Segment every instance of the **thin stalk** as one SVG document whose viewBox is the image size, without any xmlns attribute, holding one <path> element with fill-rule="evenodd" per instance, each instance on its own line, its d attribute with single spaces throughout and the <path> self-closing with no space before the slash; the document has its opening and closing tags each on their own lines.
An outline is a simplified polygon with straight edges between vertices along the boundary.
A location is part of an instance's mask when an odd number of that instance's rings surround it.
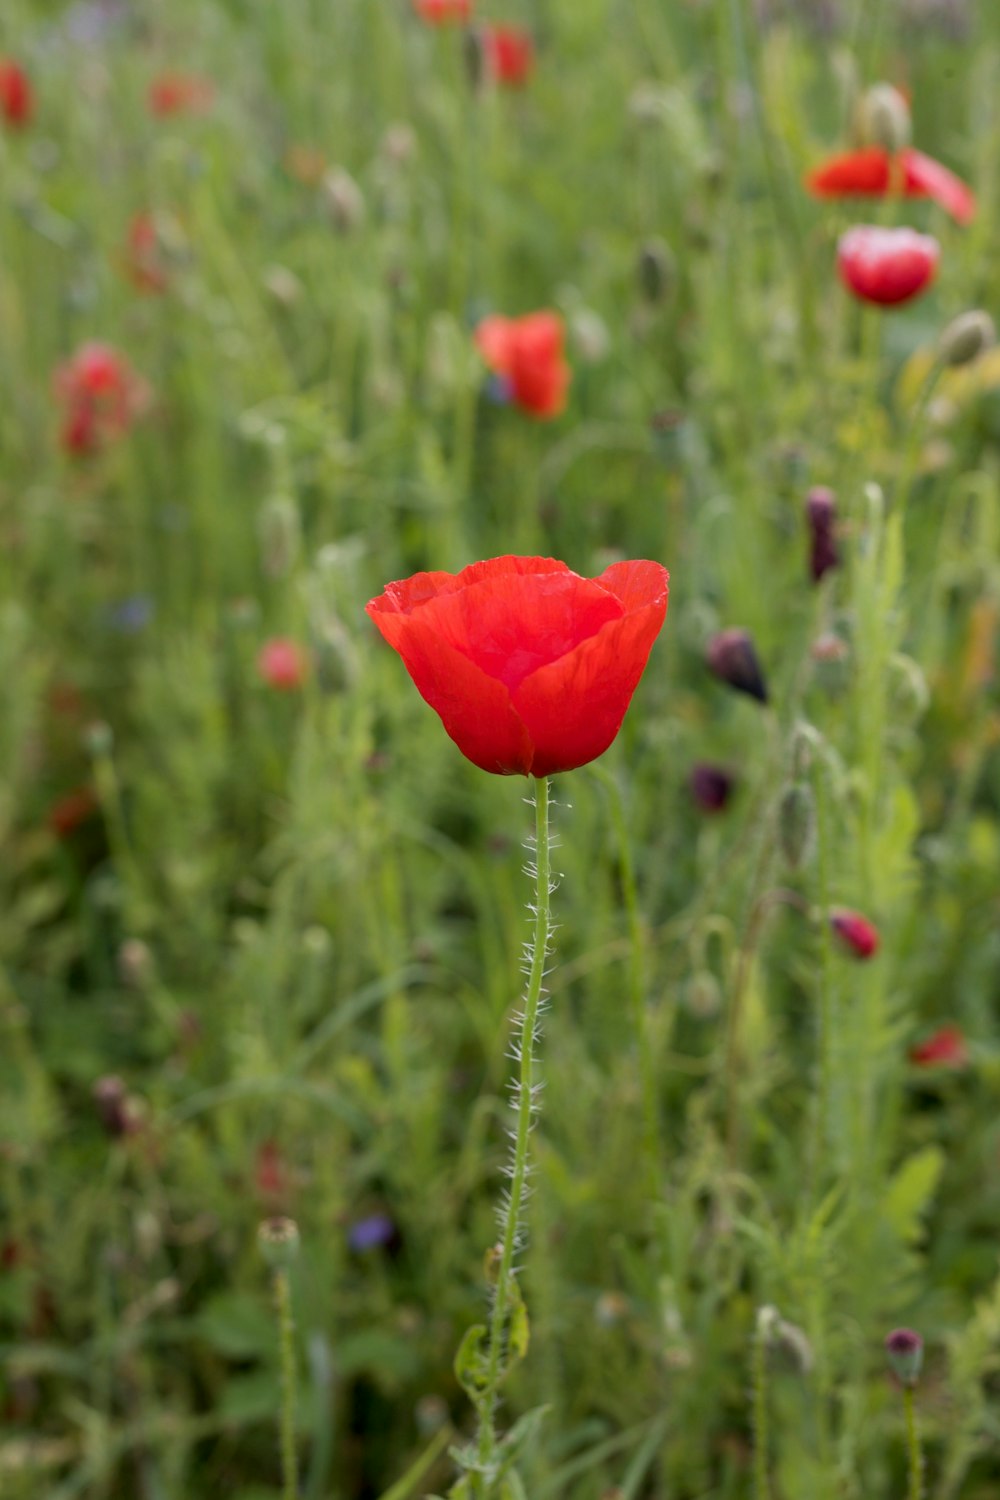
<svg viewBox="0 0 1000 1500">
<path fill-rule="evenodd" d="M 767 1343 L 762 1314 L 758 1314 L 757 1325 L 754 1338 L 753 1363 L 754 1490 L 754 1500 L 772 1500 L 768 1466 L 769 1432 L 767 1389 Z"/>
<path fill-rule="evenodd" d="M 294 1344 L 294 1328 L 288 1272 L 283 1268 L 276 1268 L 273 1277 L 274 1298 L 278 1317 L 281 1367 L 281 1459 L 283 1483 L 282 1500 L 296 1500 L 298 1493 L 298 1473 L 295 1428 L 296 1398 L 296 1370 Z"/>
<path fill-rule="evenodd" d="M 912 1386 L 905 1386 L 903 1392 L 909 1479 L 908 1486 L 908 1500 L 923 1500 L 923 1464 L 921 1447 L 916 1419 L 914 1390 Z"/>
<path fill-rule="evenodd" d="M 502 1240 L 489 1329 L 489 1349 L 481 1402 L 477 1454 L 480 1470 L 488 1474 L 497 1449 L 496 1418 L 497 1393 L 503 1374 L 515 1254 L 521 1243 L 520 1227 L 527 1193 L 529 1170 L 529 1145 L 533 1119 L 538 1106 L 535 1073 L 535 1047 L 539 1033 L 539 1017 L 543 994 L 543 981 L 551 927 L 550 911 L 551 881 L 549 826 L 549 783 L 542 777 L 535 782 L 535 887 L 533 939 L 525 955 L 530 957 L 527 988 L 511 1050 L 520 1067 L 513 1089 L 512 1106 L 516 1112 L 509 1171 L 510 1185 L 501 1205 Z M 486 1477 L 484 1496 L 491 1494 L 493 1484 Z"/>
</svg>

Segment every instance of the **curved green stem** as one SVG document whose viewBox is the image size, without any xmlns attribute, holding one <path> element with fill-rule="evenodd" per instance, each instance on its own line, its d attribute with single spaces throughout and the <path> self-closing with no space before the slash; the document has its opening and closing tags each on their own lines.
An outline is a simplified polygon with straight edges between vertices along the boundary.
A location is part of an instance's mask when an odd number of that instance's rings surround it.
<svg viewBox="0 0 1000 1500">
<path fill-rule="evenodd" d="M 480 1404 L 480 1425 L 477 1443 L 477 1461 L 485 1480 L 482 1492 L 484 1497 L 493 1492 L 489 1472 L 496 1455 L 497 1439 L 495 1419 L 498 1388 L 503 1377 L 514 1268 L 529 1173 L 529 1146 L 533 1117 L 537 1109 L 534 1048 L 538 1037 L 538 1025 L 550 931 L 551 871 L 549 833 L 549 785 L 546 779 L 537 779 L 535 797 L 535 875 L 534 928 L 527 988 L 512 1051 L 519 1062 L 519 1073 L 513 1087 L 516 1120 L 509 1171 L 510 1186 L 505 1199 L 502 1218 L 502 1236 L 490 1324 L 486 1372 Z"/>
</svg>

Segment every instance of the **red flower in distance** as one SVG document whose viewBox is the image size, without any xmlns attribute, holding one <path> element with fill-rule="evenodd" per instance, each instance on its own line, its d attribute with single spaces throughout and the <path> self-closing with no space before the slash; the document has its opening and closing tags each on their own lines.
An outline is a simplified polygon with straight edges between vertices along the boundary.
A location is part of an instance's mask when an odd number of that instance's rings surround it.
<svg viewBox="0 0 1000 1500">
<path fill-rule="evenodd" d="M 292 638 L 277 637 L 266 642 L 259 652 L 257 664 L 259 674 L 267 685 L 279 691 L 291 692 L 302 686 L 308 674 L 308 657 L 303 647 Z"/>
<path fill-rule="evenodd" d="M 414 8 L 418 16 L 425 22 L 432 25 L 442 25 L 468 22 L 472 14 L 472 0 L 414 0 Z"/>
<path fill-rule="evenodd" d="M 969 1064 L 969 1053 L 963 1033 L 957 1025 L 950 1024 L 941 1027 L 930 1036 L 910 1049 L 909 1056 L 911 1062 L 920 1067 L 940 1066 L 961 1069 Z"/>
<path fill-rule="evenodd" d="M 928 287 L 936 275 L 941 249 L 935 239 L 909 228 L 884 228 L 877 226 L 855 226 L 841 237 L 838 247 L 838 269 L 843 283 L 860 299 L 883 306 L 895 306 L 911 299 Z"/>
<path fill-rule="evenodd" d="M 559 315 L 549 311 L 540 311 L 515 319 L 493 316 L 484 319 L 475 330 L 476 345 L 489 368 L 508 381 L 512 399 L 527 412 L 544 419 L 557 417 L 565 408 L 570 372 L 563 354 L 563 324 Z"/>
<path fill-rule="evenodd" d="M 126 272 L 136 289 L 144 293 L 159 294 L 167 289 L 169 277 L 162 258 L 162 250 L 155 216 L 148 212 L 140 212 L 131 219 L 127 235 L 125 253 L 125 266 Z"/>
<path fill-rule="evenodd" d="M 482 28 L 482 46 L 488 76 L 500 84 L 515 87 L 522 85 L 530 75 L 534 62 L 534 46 L 531 34 L 522 28 L 510 26 L 488 26 Z"/>
<path fill-rule="evenodd" d="M 67 839 L 97 811 L 98 803 L 95 793 L 89 787 L 81 786 L 65 794 L 52 803 L 48 811 L 47 822 L 50 829 L 61 839 Z"/>
<path fill-rule="evenodd" d="M 147 98 L 147 106 L 150 113 L 156 116 L 163 117 L 187 113 L 194 114 L 205 113 L 210 109 L 214 98 L 214 87 L 211 81 L 198 75 L 169 72 L 159 76 L 150 83 Z"/>
<path fill-rule="evenodd" d="M 95 341 L 83 344 L 73 357 L 57 370 L 54 382 L 55 395 L 66 409 L 61 429 L 61 445 L 70 453 L 81 456 L 95 452 L 123 434 L 148 403 L 148 389 L 122 354 L 109 345 Z"/>
<path fill-rule="evenodd" d="M 857 958 L 863 960 L 871 959 L 879 950 L 880 942 L 878 930 L 869 920 L 856 911 L 845 908 L 835 908 L 830 914 L 831 928 L 843 947 Z"/>
<path fill-rule="evenodd" d="M 546 776 L 585 765 L 605 752 L 616 736 L 667 611 L 669 574 L 660 564 L 648 561 L 616 562 L 596 579 L 585 579 L 551 558 L 506 556 L 472 564 L 455 575 L 444 572 L 422 573 L 391 584 L 365 608 L 384 638 L 397 650 L 422 697 L 439 715 L 447 733 L 470 761 L 489 773 Z"/>
<path fill-rule="evenodd" d="M 858 197 L 885 197 L 894 189 L 907 198 L 931 198 L 959 223 L 965 225 L 974 218 L 977 206 L 974 194 L 958 177 L 942 164 L 921 152 L 907 147 L 898 157 L 898 183 L 893 181 L 893 158 L 883 147 L 869 146 L 859 150 L 834 156 L 806 175 L 806 186 L 813 195 L 822 198 Z"/>
<path fill-rule="evenodd" d="M 29 124 L 33 116 L 35 106 L 34 93 L 30 80 L 22 67 L 12 60 L 0 58 L 0 114 L 8 125 L 14 128 L 22 128 Z"/>
</svg>

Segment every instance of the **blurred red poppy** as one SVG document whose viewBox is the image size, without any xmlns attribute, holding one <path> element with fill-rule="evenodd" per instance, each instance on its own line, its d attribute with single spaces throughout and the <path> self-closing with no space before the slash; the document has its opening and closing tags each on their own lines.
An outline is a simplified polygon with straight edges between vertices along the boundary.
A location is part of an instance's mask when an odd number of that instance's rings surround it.
<svg viewBox="0 0 1000 1500">
<path fill-rule="evenodd" d="M 99 806 L 92 788 L 81 786 L 67 793 L 51 804 L 47 818 L 49 828 L 61 839 L 69 838 L 76 829 L 91 818 Z"/>
<path fill-rule="evenodd" d="M 384 638 L 398 651 L 415 685 L 463 754 L 486 772 L 542 777 L 581 766 L 602 755 L 616 737 L 667 611 L 669 574 L 660 564 L 648 561 L 616 562 L 596 579 L 585 579 L 551 558 L 504 556 L 470 565 L 455 575 L 443 572 L 423 573 L 391 584 L 366 609 Z"/>
<path fill-rule="evenodd" d="M 133 217 L 130 223 L 126 240 L 125 261 L 126 272 L 136 289 L 144 293 L 159 294 L 167 289 L 169 277 L 163 261 L 163 254 L 155 216 L 149 212 L 140 212 Z"/>
<path fill-rule="evenodd" d="M 198 75 L 169 72 L 159 76 L 150 83 L 147 98 L 147 105 L 150 113 L 162 117 L 186 113 L 204 113 L 211 108 L 214 97 L 214 86 L 210 80 Z"/>
<path fill-rule="evenodd" d="M 489 25 L 482 28 L 482 46 L 488 76 L 498 83 L 513 87 L 521 86 L 531 74 L 534 61 L 534 46 L 531 34 L 524 29 L 512 26 L 495 26 Z"/>
<path fill-rule="evenodd" d="M 910 1049 L 909 1058 L 917 1066 L 940 1066 L 956 1068 L 963 1068 L 969 1064 L 969 1053 L 963 1033 L 957 1025 L 951 1024 L 941 1027 L 930 1036 Z"/>
<path fill-rule="evenodd" d="M 472 13 L 472 0 L 414 0 L 414 9 L 421 19 L 431 25 L 441 25 L 455 23 L 464 23 L 470 20 Z"/>
<path fill-rule="evenodd" d="M 540 311 L 515 319 L 492 315 L 481 322 L 475 332 L 476 344 L 488 366 L 506 380 L 513 400 L 526 411 L 540 418 L 555 418 L 565 407 L 571 371 L 563 356 L 563 324 L 559 315 L 550 311 Z"/>
<path fill-rule="evenodd" d="M 54 380 L 54 391 L 65 412 L 60 434 L 63 447 L 69 452 L 80 456 L 95 452 L 123 434 L 148 403 L 149 389 L 121 353 L 105 343 L 93 341 L 81 346 L 71 359 L 58 368 Z"/>
<path fill-rule="evenodd" d="M 35 106 L 34 93 L 30 80 L 22 67 L 12 60 L 0 58 L 0 115 L 8 125 L 14 128 L 21 128 L 29 124 L 33 116 Z"/>
<path fill-rule="evenodd" d="M 830 924 L 835 935 L 845 949 L 861 960 L 871 959 L 877 952 L 880 945 L 880 938 L 877 928 L 865 917 L 856 911 L 845 908 L 835 908 L 830 914 Z"/>
<path fill-rule="evenodd" d="M 958 177 L 942 164 L 914 148 L 906 148 L 898 156 L 898 182 L 893 181 L 893 159 L 888 151 L 878 146 L 869 146 L 858 150 L 834 156 L 809 173 L 805 180 L 808 190 L 815 196 L 823 198 L 854 197 L 885 197 L 893 190 L 908 198 L 932 198 L 960 224 L 968 224 L 975 215 L 977 206 L 974 194 Z"/>
<path fill-rule="evenodd" d="M 909 228 L 885 228 L 878 226 L 856 226 L 841 237 L 838 247 L 838 268 L 844 284 L 862 300 L 885 306 L 897 305 L 913 298 L 928 287 L 936 275 L 940 256 L 940 247 L 935 239 Z"/>
<path fill-rule="evenodd" d="M 278 637 L 265 642 L 256 660 L 259 674 L 267 685 L 278 691 L 293 691 L 302 686 L 308 674 L 308 657 L 303 647 L 296 641 L 290 638 Z"/>
</svg>

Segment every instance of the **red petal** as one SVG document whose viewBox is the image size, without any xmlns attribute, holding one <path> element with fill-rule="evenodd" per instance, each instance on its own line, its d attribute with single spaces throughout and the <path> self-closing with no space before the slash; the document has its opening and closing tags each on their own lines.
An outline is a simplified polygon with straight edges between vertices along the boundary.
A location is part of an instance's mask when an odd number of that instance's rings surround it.
<svg viewBox="0 0 1000 1500">
<path fill-rule="evenodd" d="M 504 317 L 496 315 L 485 318 L 476 328 L 474 337 L 477 348 L 488 366 L 498 374 L 505 375 L 509 373 L 512 351 L 512 341 L 513 321 Z"/>
<path fill-rule="evenodd" d="M 879 147 L 869 147 L 857 151 L 841 154 L 831 158 L 806 176 L 806 187 L 817 196 L 824 197 L 883 195 L 889 187 L 889 158 L 884 149 Z"/>
<path fill-rule="evenodd" d="M 911 149 L 906 152 L 906 186 L 909 193 L 928 196 L 934 200 L 960 224 L 968 224 L 974 218 L 977 206 L 974 194 L 958 177 L 942 164 L 921 152 Z"/>
</svg>

